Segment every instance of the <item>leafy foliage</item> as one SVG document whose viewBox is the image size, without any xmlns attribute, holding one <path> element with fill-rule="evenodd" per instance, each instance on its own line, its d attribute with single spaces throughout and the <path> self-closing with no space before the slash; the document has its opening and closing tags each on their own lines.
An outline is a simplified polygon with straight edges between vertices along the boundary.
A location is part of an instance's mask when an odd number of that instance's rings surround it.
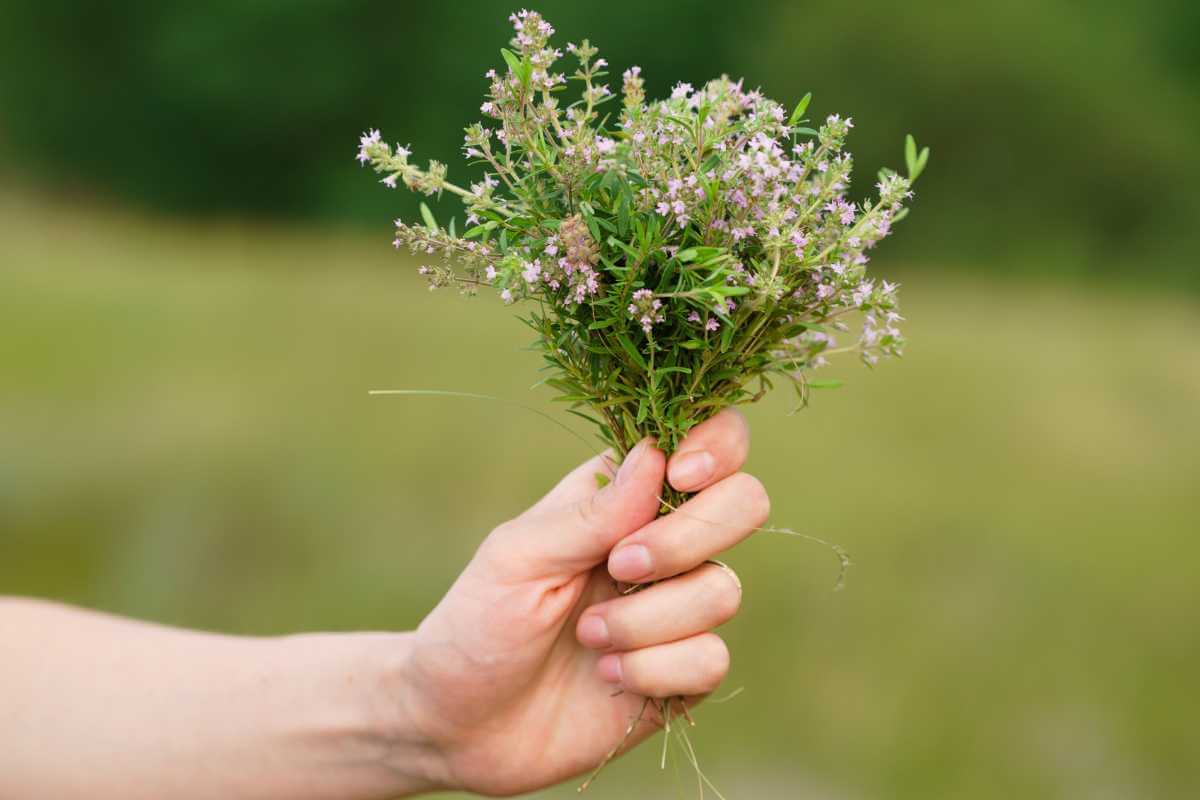
<svg viewBox="0 0 1200 800">
<path fill-rule="evenodd" d="M 621 455 L 648 434 L 670 452 L 692 426 L 724 408 L 757 400 L 779 379 L 792 384 L 802 405 L 812 387 L 836 382 L 810 382 L 807 375 L 836 353 L 855 352 L 868 364 L 903 352 L 895 285 L 866 277 L 868 253 L 904 215 L 911 182 L 924 168 L 930 152 L 907 137 L 907 178 L 889 169 L 879 172 L 877 200 L 860 205 L 847 199 L 854 159 L 842 146 L 854 122 L 831 114 L 816 129 L 807 125 L 808 94 L 788 115 L 782 105 L 723 76 L 699 88 L 679 83 L 665 100 L 647 102 L 639 67 L 625 70 L 619 97 L 605 83 L 607 62 L 587 40 L 565 47 L 579 65 L 569 77 L 554 70 L 564 53 L 549 43 L 554 30 L 539 14 L 523 11 L 511 17 L 516 33 L 511 49 L 501 50 L 505 71 L 489 70 L 490 89 L 481 109 L 486 121 L 466 128 L 464 152 L 486 170 L 483 180 L 466 188 L 448 182 L 444 163 L 412 164 L 408 147 L 388 145 L 376 129 L 362 136 L 357 160 L 373 167 L 387 187 L 405 186 L 426 195 L 457 194 L 465 204 L 466 230 L 458 234 L 456 219 L 443 228 L 424 204 L 420 225 L 397 220 L 395 245 L 440 258 L 420 268 L 433 288 L 453 286 L 469 294 L 490 286 L 507 302 L 528 302 L 523 321 L 535 332 L 548 375 L 544 380 Z M 578 99 L 564 106 L 561 98 L 569 81 L 579 85 Z M 861 324 L 841 347 L 835 338 L 850 333 L 850 318 Z"/>
</svg>

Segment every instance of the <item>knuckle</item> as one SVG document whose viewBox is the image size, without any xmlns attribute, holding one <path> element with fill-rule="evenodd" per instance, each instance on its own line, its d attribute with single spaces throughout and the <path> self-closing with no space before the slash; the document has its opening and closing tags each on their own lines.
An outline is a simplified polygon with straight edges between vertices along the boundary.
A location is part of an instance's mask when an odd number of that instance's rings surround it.
<svg viewBox="0 0 1200 800">
<path fill-rule="evenodd" d="M 708 565 L 709 578 L 705 596 L 712 607 L 716 620 L 716 624 L 721 624 L 733 618 L 740 608 L 742 593 L 735 578 L 729 569 L 715 564 Z"/>
<path fill-rule="evenodd" d="M 749 425 L 741 411 L 735 408 L 727 409 L 730 428 L 736 445 L 736 453 L 739 463 L 743 462 L 749 453 L 750 443 L 750 434 Z"/>
<path fill-rule="evenodd" d="M 520 525 L 518 519 L 510 519 L 498 524 L 484 541 L 484 545 L 497 540 L 503 541 L 514 537 Z"/>
<path fill-rule="evenodd" d="M 770 517 L 771 502 L 765 487 L 759 479 L 749 474 L 740 472 L 733 476 L 736 480 L 735 488 L 740 503 L 752 520 L 754 528 L 761 525 Z"/>
<path fill-rule="evenodd" d="M 699 672 L 699 681 L 707 692 L 714 689 L 722 682 L 728 673 L 730 667 L 731 659 L 728 647 L 722 639 L 714 634 L 709 634 L 702 637 L 700 651 L 696 661 Z"/>
<path fill-rule="evenodd" d="M 589 539 L 593 537 L 603 537 L 608 527 L 605 523 L 607 519 L 606 510 L 606 503 L 607 493 L 603 490 L 592 494 L 575 504 L 574 511 L 576 522 L 580 529 Z"/>
<path fill-rule="evenodd" d="M 520 536 L 520 524 L 518 520 L 514 519 L 500 523 L 485 537 L 476 550 L 476 559 L 489 563 L 496 559 L 499 554 L 508 550 L 512 542 Z"/>
<path fill-rule="evenodd" d="M 594 493 L 574 504 L 574 511 L 578 522 L 585 528 L 590 528 L 599 515 L 599 493 Z"/>
</svg>

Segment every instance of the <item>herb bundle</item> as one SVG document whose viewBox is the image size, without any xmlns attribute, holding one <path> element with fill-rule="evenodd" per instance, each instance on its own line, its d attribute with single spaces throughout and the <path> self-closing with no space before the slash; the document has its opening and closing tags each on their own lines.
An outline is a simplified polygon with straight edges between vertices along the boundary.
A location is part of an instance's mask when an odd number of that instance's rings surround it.
<svg viewBox="0 0 1200 800">
<path fill-rule="evenodd" d="M 431 258 L 420 270 L 432 287 L 456 287 L 468 295 L 490 287 L 507 303 L 526 302 L 525 323 L 533 329 L 549 375 L 544 381 L 621 456 L 645 436 L 654 436 L 669 455 L 690 428 L 728 406 L 758 401 L 777 379 L 792 385 L 802 406 L 812 387 L 831 384 L 808 377 L 833 355 L 854 352 L 869 366 L 884 356 L 900 356 L 904 345 L 895 284 L 866 277 L 869 251 L 907 214 L 904 204 L 930 153 L 906 141 L 907 176 L 882 169 L 871 202 L 848 200 L 853 160 L 843 144 L 854 123 L 834 113 L 813 129 L 805 121 L 810 95 L 791 110 L 724 76 L 697 88 L 680 82 L 663 101 L 647 101 L 639 67 L 625 69 L 619 96 L 604 83 L 608 64 L 587 40 L 564 48 L 577 66 L 569 77 L 556 66 L 565 54 L 549 43 L 555 29 L 536 12 L 522 11 L 509 17 L 516 31 L 502 71 L 490 70 L 482 121 L 465 128 L 464 155 L 484 170 L 482 179 L 466 188 L 449 182 L 444 163 L 415 164 L 407 147 L 390 146 L 375 129 L 361 136 L 357 159 L 378 173 L 387 187 L 405 186 L 425 195 L 458 194 L 465 206 L 465 226 L 441 226 L 423 203 L 420 224 L 397 220 L 394 245 Z M 668 488 L 663 510 L 683 501 Z M 570 82 L 580 90 L 565 99 Z"/>
</svg>

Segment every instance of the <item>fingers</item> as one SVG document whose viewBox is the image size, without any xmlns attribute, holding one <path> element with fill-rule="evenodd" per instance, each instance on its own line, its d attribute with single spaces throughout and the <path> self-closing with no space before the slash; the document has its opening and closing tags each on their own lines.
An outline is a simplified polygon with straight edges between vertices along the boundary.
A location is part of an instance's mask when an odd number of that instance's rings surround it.
<svg viewBox="0 0 1200 800">
<path fill-rule="evenodd" d="M 768 518 L 770 503 L 764 487 L 757 479 L 744 473 L 737 473 L 724 479 L 687 502 L 671 514 L 654 520 L 619 543 L 609 556 L 608 567 L 613 579 L 627 583 L 642 583 L 665 578 L 688 571 L 746 538 Z"/>
<path fill-rule="evenodd" d="M 661 698 L 685 695 L 699 695 L 709 693 L 716 689 L 728 673 L 730 662 L 729 652 L 724 642 L 715 634 L 704 633 L 687 639 L 624 653 L 611 653 L 604 656 L 597 662 L 597 674 L 608 683 L 638 695 Z"/>
<path fill-rule="evenodd" d="M 577 469 L 541 502 L 516 519 L 497 528 L 480 547 L 491 563 L 500 565 L 508 577 L 518 579 L 573 577 L 602 562 L 616 542 L 654 519 L 658 509 L 665 469 L 665 457 L 648 438 L 635 446 L 626 456 L 612 481 L 602 488 L 597 488 L 593 477 L 591 492 L 585 492 L 581 486 L 592 468 L 602 466 L 602 462 L 594 460 Z"/>
<path fill-rule="evenodd" d="M 737 410 L 730 408 L 722 411 L 689 431 L 668 463 L 668 478 L 672 486 L 680 491 L 693 492 L 701 490 L 738 471 L 744 463 L 749 451 L 749 428 L 743 416 Z"/>
<path fill-rule="evenodd" d="M 576 631 L 580 643 L 593 649 L 627 651 L 684 639 L 709 630 L 729 621 L 736 613 L 740 605 L 742 592 L 737 576 L 729 568 L 708 563 L 684 575 L 656 584 L 638 592 L 597 604 L 587 609 L 578 621 Z"/>
</svg>

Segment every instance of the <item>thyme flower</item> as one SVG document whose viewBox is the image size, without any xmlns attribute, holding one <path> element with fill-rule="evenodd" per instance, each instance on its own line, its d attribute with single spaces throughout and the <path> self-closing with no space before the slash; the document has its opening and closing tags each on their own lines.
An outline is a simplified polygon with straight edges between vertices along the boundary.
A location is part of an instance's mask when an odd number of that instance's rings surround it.
<svg viewBox="0 0 1200 800">
<path fill-rule="evenodd" d="M 485 172 L 481 181 L 464 188 L 449 181 L 444 163 L 410 163 L 410 148 L 386 143 L 377 129 L 362 134 L 357 155 L 389 188 L 401 185 L 427 196 L 455 193 L 464 205 L 466 226 L 441 226 L 423 203 L 420 224 L 396 220 L 395 245 L 435 259 L 420 268 L 432 288 L 454 286 L 469 294 L 491 287 L 506 302 L 527 301 L 525 321 L 535 332 L 549 376 L 544 382 L 577 412 L 597 425 L 600 437 L 622 454 L 648 434 L 670 453 L 690 427 L 726 407 L 758 400 L 778 379 L 791 383 L 803 405 L 812 384 L 808 375 L 838 353 L 856 353 L 867 366 L 904 351 L 896 284 L 867 276 L 872 249 L 904 218 L 913 182 L 926 165 L 929 152 L 906 139 L 907 172 L 879 171 L 875 200 L 860 203 L 849 196 L 854 160 L 844 146 L 854 120 L 831 113 L 815 128 L 807 126 L 808 95 L 789 114 L 781 104 L 723 75 L 700 86 L 678 82 L 665 100 L 647 100 L 641 68 L 632 65 L 622 73 L 619 96 L 606 85 L 607 63 L 587 39 L 558 48 L 551 43 L 555 29 L 535 11 L 520 11 L 510 17 L 515 32 L 509 49 L 501 50 L 505 69 L 488 70 L 482 121 L 466 128 L 462 151 Z M 848 333 L 853 318 L 859 329 L 839 348 L 835 334 Z M 564 101 L 567 84 L 575 84 L 574 101 Z"/>
</svg>

